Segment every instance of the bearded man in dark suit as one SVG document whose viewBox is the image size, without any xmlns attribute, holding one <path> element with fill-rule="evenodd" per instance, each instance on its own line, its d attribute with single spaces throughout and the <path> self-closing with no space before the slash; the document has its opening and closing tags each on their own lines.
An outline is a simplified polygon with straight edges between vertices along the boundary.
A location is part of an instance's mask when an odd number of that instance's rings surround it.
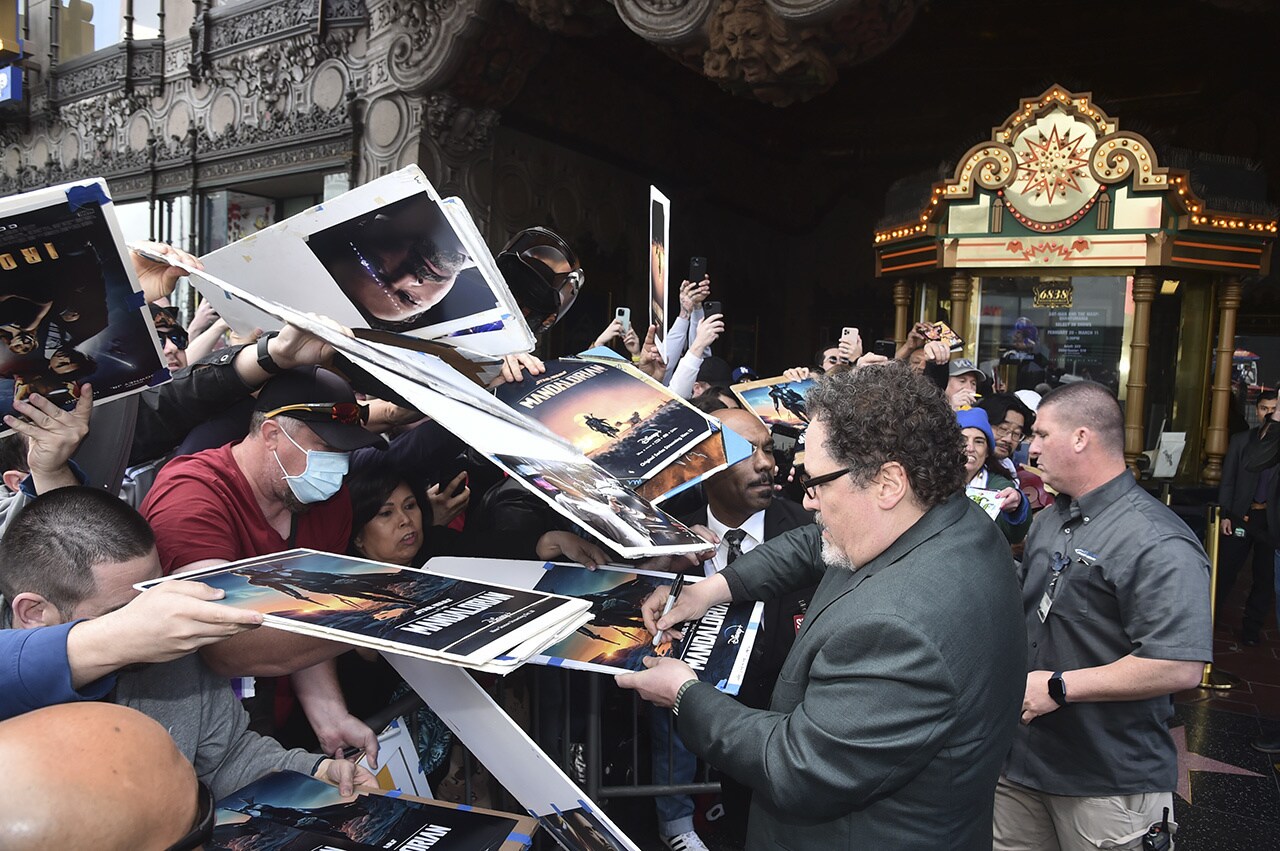
<svg viewBox="0 0 1280 851">
<path fill-rule="evenodd" d="M 817 582 L 818 586 L 773 692 L 769 711 L 744 706 L 698 680 L 683 662 L 668 658 L 645 660 L 649 670 L 617 676 L 618 682 L 658 705 L 673 708 L 678 732 L 692 752 L 753 788 L 747 849 L 925 848 L 990 849 L 994 790 L 1020 714 L 1026 682 L 1026 634 L 1013 564 L 998 530 L 963 493 L 963 462 L 957 421 L 930 382 L 891 362 L 822 378 L 806 399 L 812 418 L 806 437 L 806 506 L 817 511 L 816 522 L 766 542 L 716 575 L 686 588 L 668 614 L 661 615 L 666 596 L 660 589 L 645 604 L 646 625 L 663 630 L 698 617 L 716 602 L 772 598 Z"/>
</svg>

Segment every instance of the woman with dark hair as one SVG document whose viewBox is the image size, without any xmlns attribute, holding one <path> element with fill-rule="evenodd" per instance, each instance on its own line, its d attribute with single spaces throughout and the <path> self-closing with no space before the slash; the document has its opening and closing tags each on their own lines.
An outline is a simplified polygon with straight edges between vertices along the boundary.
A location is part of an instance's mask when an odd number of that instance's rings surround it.
<svg viewBox="0 0 1280 851">
<path fill-rule="evenodd" d="M 996 457 L 993 449 L 995 441 L 986 412 L 979 408 L 968 408 L 956 412 L 964 441 L 966 488 L 972 498 L 980 491 L 983 498 L 999 506 L 999 510 L 993 519 L 1011 545 L 1021 542 L 1029 529 L 1031 518 L 1027 503 Z M 985 507 L 984 501 L 975 500 Z"/>
<path fill-rule="evenodd" d="M 431 557 L 457 550 L 456 533 L 446 526 L 466 509 L 470 491 L 466 488 L 449 499 L 466 475 L 461 473 L 450 483 L 433 487 L 431 493 L 442 492 L 443 497 L 434 503 L 441 507 L 433 513 L 433 502 L 405 478 L 404 472 L 389 465 L 376 463 L 357 467 L 347 479 L 352 506 L 352 538 L 348 549 L 352 555 L 406 567 L 420 567 Z M 407 687 L 385 660 L 348 653 L 339 659 L 339 675 L 352 712 L 366 718 L 409 692 Z M 423 706 L 409 715 L 409 727 L 424 771 L 435 789 L 444 776 L 452 737 L 444 723 L 428 708 Z M 424 528 L 424 505 L 428 516 L 429 525 Z"/>
</svg>

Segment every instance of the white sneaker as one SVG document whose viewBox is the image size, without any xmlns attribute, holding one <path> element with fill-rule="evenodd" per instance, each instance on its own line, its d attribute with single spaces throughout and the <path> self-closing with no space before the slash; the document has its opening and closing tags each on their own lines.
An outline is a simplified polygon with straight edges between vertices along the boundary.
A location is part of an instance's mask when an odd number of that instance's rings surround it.
<svg viewBox="0 0 1280 851">
<path fill-rule="evenodd" d="M 690 831 L 673 837 L 661 837 L 664 844 L 672 851 L 711 851 L 695 831 Z"/>
</svg>

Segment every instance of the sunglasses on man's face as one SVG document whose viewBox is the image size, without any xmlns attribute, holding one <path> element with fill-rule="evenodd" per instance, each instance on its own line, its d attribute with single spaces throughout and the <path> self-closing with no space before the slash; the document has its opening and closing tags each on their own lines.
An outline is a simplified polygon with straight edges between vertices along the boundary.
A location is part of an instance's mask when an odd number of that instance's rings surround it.
<svg viewBox="0 0 1280 851">
<path fill-rule="evenodd" d="M 197 816 L 193 828 L 181 839 L 168 847 L 165 851 L 189 851 L 200 848 L 209 842 L 212 838 L 215 825 L 215 815 L 216 809 L 213 795 L 209 787 L 202 781 L 197 781 Z"/>
<path fill-rule="evenodd" d="M 279 415 L 293 413 L 298 414 L 305 413 L 329 418 L 344 425 L 365 424 L 368 420 L 368 408 L 352 401 L 342 403 L 302 403 L 283 406 L 265 413 L 264 418 L 269 419 Z"/>
<path fill-rule="evenodd" d="M 171 330 L 156 329 L 162 349 L 167 341 L 171 341 L 179 351 L 185 350 L 189 343 L 189 337 L 186 331 L 181 329 L 176 328 Z"/>
</svg>

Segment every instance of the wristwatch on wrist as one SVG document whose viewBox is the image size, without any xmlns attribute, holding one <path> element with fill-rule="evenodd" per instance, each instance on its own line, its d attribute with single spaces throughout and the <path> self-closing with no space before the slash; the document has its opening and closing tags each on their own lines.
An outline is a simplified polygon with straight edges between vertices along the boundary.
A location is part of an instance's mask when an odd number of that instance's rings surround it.
<svg viewBox="0 0 1280 851">
<path fill-rule="evenodd" d="M 285 370 L 277 364 L 270 355 L 268 347 L 270 340 L 275 338 L 279 333 L 277 330 L 264 334 L 258 338 L 256 350 L 258 366 L 270 375 L 277 375 Z"/>
<path fill-rule="evenodd" d="M 1060 706 L 1065 706 L 1067 703 L 1067 698 L 1065 684 L 1062 677 L 1062 672 L 1058 671 L 1053 673 L 1048 682 L 1048 691 L 1051 698 Z"/>
</svg>

